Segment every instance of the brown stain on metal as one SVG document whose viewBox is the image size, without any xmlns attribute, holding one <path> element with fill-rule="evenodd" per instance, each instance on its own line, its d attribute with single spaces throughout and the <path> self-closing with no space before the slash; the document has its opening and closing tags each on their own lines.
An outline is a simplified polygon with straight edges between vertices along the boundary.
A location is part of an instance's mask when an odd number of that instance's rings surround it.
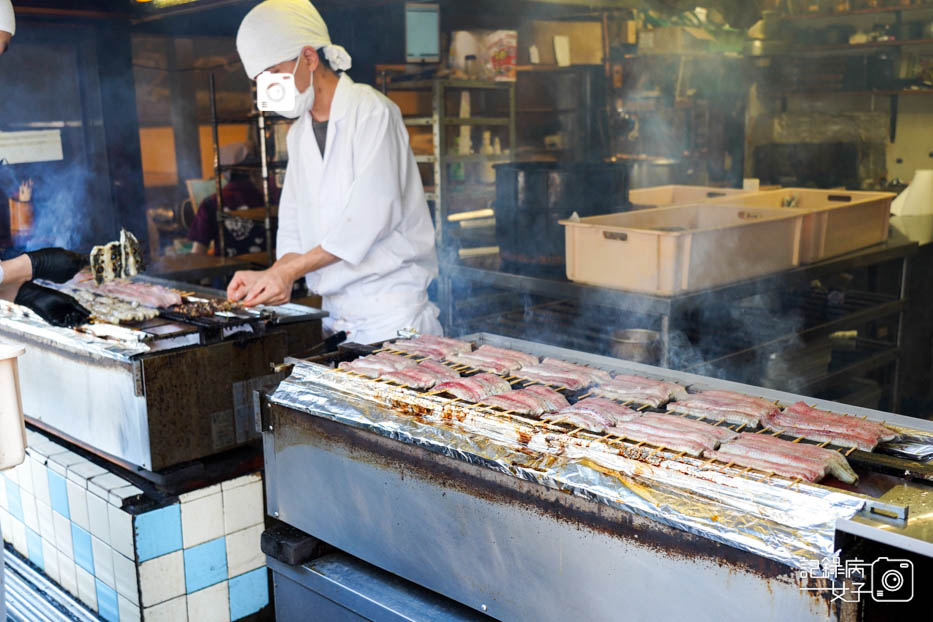
<svg viewBox="0 0 933 622">
<path fill-rule="evenodd" d="M 505 504 L 543 515 L 579 529 L 602 533 L 667 557 L 709 562 L 725 569 L 752 574 L 768 580 L 791 581 L 795 571 L 787 565 L 602 504 L 578 498 L 568 490 L 559 491 L 539 484 L 518 479 L 480 466 L 464 463 L 434 452 L 329 420 L 273 405 L 277 451 L 296 444 L 337 445 L 355 460 L 424 481 L 438 487 L 457 491 L 494 504 Z M 815 600 L 824 598 L 814 593 Z"/>
</svg>

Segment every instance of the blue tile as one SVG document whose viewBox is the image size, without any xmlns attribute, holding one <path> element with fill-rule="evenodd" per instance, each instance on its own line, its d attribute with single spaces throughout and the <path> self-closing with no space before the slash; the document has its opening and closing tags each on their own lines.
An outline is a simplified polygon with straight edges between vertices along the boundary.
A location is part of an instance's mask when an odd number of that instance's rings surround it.
<svg viewBox="0 0 933 622">
<path fill-rule="evenodd" d="M 117 593 L 110 587 L 103 583 L 99 579 L 95 579 L 96 584 L 98 613 L 99 617 L 108 622 L 119 622 L 119 613 Z"/>
<path fill-rule="evenodd" d="M 269 602 L 267 569 L 263 567 L 230 579 L 228 586 L 230 606 L 230 620 L 239 620 L 264 608 Z"/>
<path fill-rule="evenodd" d="M 27 527 L 26 531 L 28 559 L 36 566 L 44 570 L 44 561 L 42 549 L 42 543 L 40 535 Z"/>
<path fill-rule="evenodd" d="M 70 519 L 70 517 L 65 479 L 55 472 L 48 470 L 48 479 L 50 496 L 53 509 L 65 517 Z"/>
<path fill-rule="evenodd" d="M 221 537 L 194 547 L 184 550 L 184 559 L 186 591 L 192 593 L 220 582 L 227 578 L 226 554 L 225 538 Z"/>
<path fill-rule="evenodd" d="M 8 511 L 11 515 L 17 518 L 20 522 L 24 522 L 24 520 L 20 487 L 9 479 L 6 479 L 6 484 Z"/>
<path fill-rule="evenodd" d="M 76 524 L 72 523 L 71 527 L 73 544 L 74 560 L 77 565 L 94 575 L 94 570 L 92 546 L 91 537 L 89 533 Z"/>
<path fill-rule="evenodd" d="M 180 504 L 176 504 L 145 513 L 135 517 L 135 533 L 137 553 L 140 562 L 180 550 L 182 546 L 182 540 Z"/>
</svg>

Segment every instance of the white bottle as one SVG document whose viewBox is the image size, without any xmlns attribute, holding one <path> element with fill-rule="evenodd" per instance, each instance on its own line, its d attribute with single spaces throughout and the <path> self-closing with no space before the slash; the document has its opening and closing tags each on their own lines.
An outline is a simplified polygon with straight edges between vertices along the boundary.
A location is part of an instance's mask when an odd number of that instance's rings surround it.
<svg viewBox="0 0 933 622">
<path fill-rule="evenodd" d="M 481 164 L 480 171 L 480 182 L 487 184 L 493 184 L 496 180 L 495 170 L 493 165 L 494 163 L 490 161 L 485 161 Z M 487 156 L 491 156 L 495 154 L 495 150 L 492 143 L 491 135 L 491 131 L 487 130 L 483 132 L 483 139 L 480 154 Z"/>
<path fill-rule="evenodd" d="M 17 358 L 25 353 L 25 348 L 18 345 L 0 344 L 0 471 L 13 467 L 23 462 L 25 455 L 26 440 L 18 374 L 18 367 Z"/>
</svg>

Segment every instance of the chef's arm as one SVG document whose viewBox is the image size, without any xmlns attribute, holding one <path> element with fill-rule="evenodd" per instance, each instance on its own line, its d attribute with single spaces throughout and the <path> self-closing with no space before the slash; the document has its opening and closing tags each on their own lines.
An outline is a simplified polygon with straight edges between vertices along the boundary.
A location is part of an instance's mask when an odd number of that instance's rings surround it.
<svg viewBox="0 0 933 622">
<path fill-rule="evenodd" d="M 281 270 L 290 281 L 294 282 L 310 273 L 338 262 L 340 258 L 324 249 L 319 245 L 305 254 L 289 253 L 283 256 L 274 264 L 273 268 Z"/>
<path fill-rule="evenodd" d="M 22 284 L 32 279 L 33 275 L 32 270 L 32 264 L 29 257 L 24 254 L 10 260 L 0 262 L 0 298 L 10 301 L 14 300 Z"/>
<path fill-rule="evenodd" d="M 15 16 L 13 10 L 12 4 L 10 0 L 0 0 L 0 56 L 6 51 L 13 34 L 15 34 Z"/>
</svg>

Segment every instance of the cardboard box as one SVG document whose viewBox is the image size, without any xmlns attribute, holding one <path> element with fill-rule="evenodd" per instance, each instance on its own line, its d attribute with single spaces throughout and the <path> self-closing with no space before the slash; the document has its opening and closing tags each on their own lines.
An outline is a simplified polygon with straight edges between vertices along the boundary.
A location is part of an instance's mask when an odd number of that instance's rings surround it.
<svg viewBox="0 0 933 622">
<path fill-rule="evenodd" d="M 601 21 L 551 21 L 535 20 L 523 26 L 519 33 L 519 64 L 530 64 L 529 48 L 532 44 L 537 47 L 542 65 L 558 65 L 555 52 L 554 37 L 565 36 L 570 39 L 570 65 L 603 64 L 603 29 Z"/>
<path fill-rule="evenodd" d="M 715 39 L 712 34 L 700 28 L 676 26 L 678 27 L 665 27 L 641 32 L 638 39 L 638 53 L 643 54 L 656 54 L 705 51 L 710 49 L 711 44 Z"/>
</svg>

